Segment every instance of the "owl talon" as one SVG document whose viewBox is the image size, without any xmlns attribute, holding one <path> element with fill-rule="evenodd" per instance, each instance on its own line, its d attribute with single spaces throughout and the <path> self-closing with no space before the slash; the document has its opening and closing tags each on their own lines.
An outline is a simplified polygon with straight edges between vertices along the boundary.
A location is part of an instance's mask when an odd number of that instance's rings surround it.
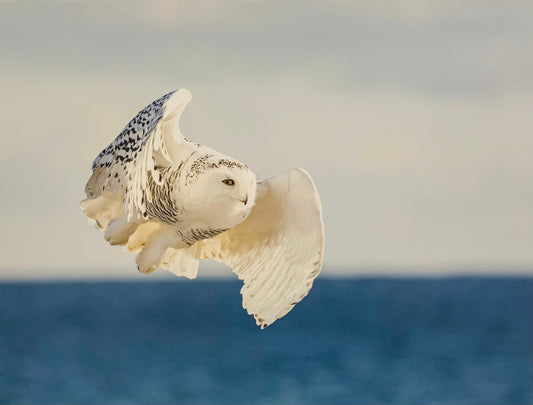
<svg viewBox="0 0 533 405">
<path fill-rule="evenodd" d="M 143 249 L 143 251 L 138 255 L 137 260 L 137 267 L 140 273 L 149 274 L 153 272 L 158 268 L 160 263 L 157 257 L 155 261 L 154 260 L 150 261 L 145 249 Z"/>
<path fill-rule="evenodd" d="M 137 265 L 137 268 L 139 272 L 145 274 L 149 274 L 155 271 L 158 267 L 157 265 L 153 265 L 146 268 L 141 268 L 141 266 L 139 265 Z"/>
</svg>

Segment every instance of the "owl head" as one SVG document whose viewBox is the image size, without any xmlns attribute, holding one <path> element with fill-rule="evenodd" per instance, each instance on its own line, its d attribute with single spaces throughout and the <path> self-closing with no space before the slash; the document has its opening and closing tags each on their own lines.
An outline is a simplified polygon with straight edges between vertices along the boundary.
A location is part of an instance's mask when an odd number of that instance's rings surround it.
<svg viewBox="0 0 533 405">
<path fill-rule="evenodd" d="M 201 146 L 186 160 L 177 180 L 179 185 L 175 190 L 175 198 L 189 215 L 191 222 L 203 223 L 212 227 L 223 229 L 231 228 L 244 220 L 250 213 L 255 201 L 257 176 L 247 166 L 234 159 L 206 147 Z"/>
</svg>

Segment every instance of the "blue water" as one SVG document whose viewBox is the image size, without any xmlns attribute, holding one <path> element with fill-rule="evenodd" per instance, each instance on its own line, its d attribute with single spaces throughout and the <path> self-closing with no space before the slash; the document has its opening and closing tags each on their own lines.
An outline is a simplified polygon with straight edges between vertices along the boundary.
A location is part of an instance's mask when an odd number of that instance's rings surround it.
<svg viewBox="0 0 533 405">
<path fill-rule="evenodd" d="M 309 296 L 284 318 L 262 332 L 241 307 L 240 283 L 234 281 L 123 282 L 65 283 L 0 283 L 0 404 L 356 404 L 533 404 L 533 278 L 377 279 L 318 279 Z"/>
</svg>

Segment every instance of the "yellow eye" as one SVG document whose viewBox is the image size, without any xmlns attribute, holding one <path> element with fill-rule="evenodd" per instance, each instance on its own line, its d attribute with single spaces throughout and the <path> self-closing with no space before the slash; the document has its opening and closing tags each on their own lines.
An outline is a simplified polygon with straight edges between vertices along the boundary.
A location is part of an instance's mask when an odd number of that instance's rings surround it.
<svg viewBox="0 0 533 405">
<path fill-rule="evenodd" d="M 227 185 L 232 186 L 235 184 L 234 180 L 230 179 L 229 179 L 222 180 L 223 183 Z"/>
</svg>

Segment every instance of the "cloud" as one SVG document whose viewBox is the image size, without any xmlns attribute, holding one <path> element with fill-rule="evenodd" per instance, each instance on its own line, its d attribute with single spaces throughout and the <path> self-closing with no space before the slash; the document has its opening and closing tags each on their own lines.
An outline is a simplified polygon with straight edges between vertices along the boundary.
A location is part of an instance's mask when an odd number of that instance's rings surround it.
<svg viewBox="0 0 533 405">
<path fill-rule="evenodd" d="M 105 3 L 33 5 L 6 8 L 0 17 L 0 48 L 6 61 L 4 66 L 24 70 L 38 69 L 52 75 L 60 75 L 74 71 L 95 77 L 129 74 L 140 76 L 155 75 L 173 79 L 194 76 L 227 76 L 235 72 L 264 78 L 298 68 L 316 80 L 353 88 L 402 87 L 407 90 L 430 95 L 487 97 L 498 93 L 533 89 L 533 29 L 530 23 L 533 7 L 527 2 L 491 3 L 407 2 L 395 7 L 378 2 L 210 2 L 208 7 L 197 2 L 142 4 Z"/>
</svg>

